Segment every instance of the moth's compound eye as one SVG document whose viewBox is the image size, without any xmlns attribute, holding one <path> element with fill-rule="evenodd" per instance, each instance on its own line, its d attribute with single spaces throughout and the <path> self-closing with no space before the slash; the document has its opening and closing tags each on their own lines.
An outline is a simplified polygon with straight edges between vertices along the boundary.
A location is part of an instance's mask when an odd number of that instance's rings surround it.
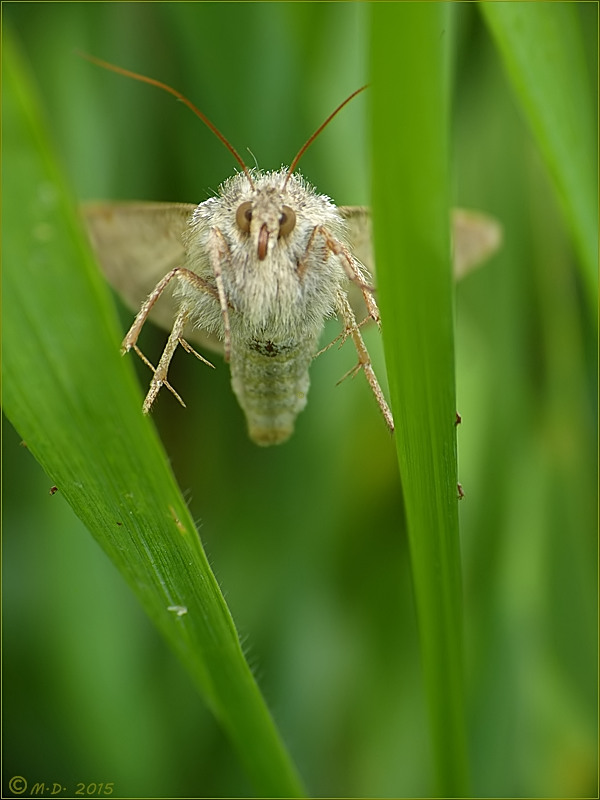
<svg viewBox="0 0 600 800">
<path fill-rule="evenodd" d="M 287 236 L 294 228 L 296 223 L 296 216 L 294 210 L 288 206 L 284 205 L 282 211 L 279 221 L 280 223 L 280 228 L 279 235 Z"/>
<path fill-rule="evenodd" d="M 236 223 L 242 232 L 248 233 L 250 229 L 250 225 L 252 218 L 252 203 L 248 201 L 241 204 L 236 211 Z"/>
</svg>

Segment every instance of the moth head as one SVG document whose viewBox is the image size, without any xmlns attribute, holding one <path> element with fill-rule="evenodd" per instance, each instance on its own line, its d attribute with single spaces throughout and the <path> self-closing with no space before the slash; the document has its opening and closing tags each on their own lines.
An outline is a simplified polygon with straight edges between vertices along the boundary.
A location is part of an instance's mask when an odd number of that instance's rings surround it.
<svg viewBox="0 0 600 800">
<path fill-rule="evenodd" d="M 287 236 L 294 230 L 296 223 L 296 215 L 293 209 L 287 205 L 282 205 L 273 197 L 263 196 L 259 193 L 254 200 L 243 201 L 236 209 L 236 225 L 241 232 L 250 236 L 255 240 L 257 256 L 260 261 L 264 260 L 268 253 L 270 240 L 274 241 Z"/>
<path fill-rule="evenodd" d="M 152 85 L 170 94 L 185 104 L 207 126 L 232 154 L 240 166 L 254 195 L 255 200 L 242 202 L 236 210 L 236 223 L 240 231 L 256 238 L 257 255 L 260 261 L 265 259 L 269 250 L 269 241 L 276 243 L 279 239 L 290 235 L 296 224 L 296 214 L 290 206 L 280 204 L 274 212 L 265 212 L 260 206 L 261 191 L 256 188 L 250 171 L 239 154 L 233 146 L 211 121 L 182 93 L 161 81 L 131 71 L 81 52 L 80 55 L 96 65 L 133 79 Z M 302 146 L 292 161 L 282 185 L 279 189 L 280 195 L 285 192 L 288 183 L 300 159 L 315 139 L 348 102 L 367 87 L 363 86 L 352 93 L 336 108 Z"/>
</svg>

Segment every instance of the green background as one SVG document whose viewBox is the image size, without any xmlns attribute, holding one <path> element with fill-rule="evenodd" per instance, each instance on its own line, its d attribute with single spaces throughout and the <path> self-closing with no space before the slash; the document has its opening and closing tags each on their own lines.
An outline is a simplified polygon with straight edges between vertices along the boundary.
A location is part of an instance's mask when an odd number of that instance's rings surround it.
<svg viewBox="0 0 600 800">
<path fill-rule="evenodd" d="M 456 320 L 459 476 L 467 497 L 459 504 L 465 616 L 467 717 L 473 794 L 501 796 L 587 796 L 596 792 L 597 627 L 596 614 L 596 332 L 576 256 L 547 173 L 478 7 L 455 5 L 451 17 L 452 155 L 453 203 L 494 213 L 505 227 L 503 251 L 456 289 Z M 243 641 L 244 650 L 291 755 L 312 794 L 324 796 L 427 796 L 432 790 L 430 749 L 406 537 L 397 533 L 403 512 L 395 449 L 362 377 L 334 386 L 355 359 L 350 346 L 330 350 L 313 364 L 309 402 L 288 445 L 263 451 L 250 443 L 222 361 L 214 373 L 180 351 L 170 378 L 189 406 L 185 411 L 165 392 L 152 415 Z M 369 4 L 6 3 L 2 10 L 32 67 L 51 137 L 76 198 L 204 201 L 235 168 L 231 156 L 189 111 L 159 91 L 105 72 L 76 57 L 79 49 L 172 84 L 202 109 L 245 157 L 268 169 L 288 163 L 307 137 L 345 96 L 369 79 Z M 24 447 L 6 422 L 4 432 L 4 774 L 68 784 L 114 781 L 116 797 L 245 795 L 252 790 L 228 742 L 176 658 L 171 654 L 105 556 Z M 304 156 L 300 172 L 341 205 L 370 203 L 368 95 L 351 103 Z M 597 75 L 596 7 L 577 3 L 589 76 Z M 165 335 L 147 328 L 142 346 L 155 359 Z M 385 374 L 376 330 L 365 333 L 379 374 Z M 123 331 L 132 316 L 121 308 Z"/>
</svg>

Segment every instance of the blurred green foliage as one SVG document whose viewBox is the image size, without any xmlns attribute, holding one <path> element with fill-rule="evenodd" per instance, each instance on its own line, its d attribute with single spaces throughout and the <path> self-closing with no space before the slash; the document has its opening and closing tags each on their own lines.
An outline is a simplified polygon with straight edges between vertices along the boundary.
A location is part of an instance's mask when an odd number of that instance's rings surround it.
<svg viewBox="0 0 600 800">
<path fill-rule="evenodd" d="M 456 312 L 459 475 L 467 496 L 460 504 L 472 783 L 475 796 L 590 796 L 596 792 L 597 739 L 597 415 L 596 336 L 574 250 L 543 164 L 476 6 L 453 7 L 453 176 L 456 203 L 494 213 L 505 227 L 503 252 L 457 289 Z M 264 451 L 249 443 L 223 364 L 213 373 L 179 352 L 171 377 L 189 407 L 162 396 L 154 417 L 178 480 L 201 527 L 201 536 L 268 702 L 309 790 L 318 795 L 428 795 L 431 767 L 406 542 L 396 531 L 403 512 L 394 449 L 363 379 L 333 385 L 355 361 L 350 346 L 330 350 L 313 365 L 310 402 L 289 445 Z M 3 18 L 16 32 L 39 86 L 52 136 L 69 180 L 80 198 L 203 201 L 234 168 L 231 156 L 187 110 L 165 94 L 99 70 L 75 56 L 79 49 L 170 83 L 189 96 L 249 159 L 268 169 L 287 162 L 337 103 L 366 80 L 369 4 L 266 3 L 4 3 Z M 9 425 L 4 424 L 4 774 L 68 784 L 115 781 L 115 797 L 245 795 L 250 788 L 223 734 L 205 709 L 185 672 L 154 631 L 117 574 L 40 470 Z M 369 201 L 365 96 L 352 102 L 304 156 L 300 172 L 342 205 Z M 592 80 L 597 64 L 597 7 L 577 3 Z M 143 348 L 155 357 L 165 336 L 148 330 Z M 366 332 L 379 374 L 384 370 L 377 333 Z"/>
<path fill-rule="evenodd" d="M 449 226 L 450 182 L 448 77 L 449 37 L 444 36 L 452 19 L 450 5 L 381 3 L 373 5 L 371 42 L 372 102 L 370 118 L 372 143 L 372 206 L 378 294 L 383 323 L 383 337 L 401 479 L 425 692 L 429 714 L 432 757 L 432 794 L 458 798 L 470 794 L 464 682 L 463 607 L 459 532 L 454 334 L 454 293 Z"/>
</svg>

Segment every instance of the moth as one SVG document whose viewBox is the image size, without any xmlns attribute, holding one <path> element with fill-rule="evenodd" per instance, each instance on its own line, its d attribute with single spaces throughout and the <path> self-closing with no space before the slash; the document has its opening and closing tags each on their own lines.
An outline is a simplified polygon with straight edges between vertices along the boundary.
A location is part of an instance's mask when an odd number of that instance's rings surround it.
<svg viewBox="0 0 600 800">
<path fill-rule="evenodd" d="M 337 315 L 342 325 L 341 340 L 352 339 L 359 359 L 351 374 L 363 371 L 390 432 L 394 429 L 393 417 L 376 376 L 360 328 L 368 320 L 381 324 L 368 264 L 372 264 L 369 211 L 363 207 L 338 207 L 294 171 L 303 153 L 337 113 L 365 86 L 343 101 L 301 148 L 289 167 L 270 172 L 247 167 L 233 146 L 189 100 L 169 85 L 85 55 L 92 62 L 123 75 L 154 85 L 184 101 L 232 153 L 242 170 L 219 186 L 218 194 L 197 205 L 177 203 L 97 203 L 84 206 L 84 217 L 103 272 L 130 306 L 140 309 L 122 344 L 122 353 L 133 349 L 154 372 L 142 409 L 148 414 L 163 385 L 185 405 L 168 380 L 168 368 L 178 345 L 211 366 L 190 344 L 221 351 L 230 366 L 232 388 L 245 415 L 250 438 L 258 445 L 267 446 L 285 442 L 293 433 L 296 418 L 306 405 L 311 361 L 319 352 L 319 341 L 326 319 Z M 152 365 L 136 344 L 142 328 L 148 317 L 171 332 L 157 366 Z M 365 315 L 359 322 L 349 295 L 350 287 L 361 299 Z M 474 227 L 489 232 L 488 218 L 482 216 Z M 461 266 L 463 272 L 473 259 L 468 255 Z"/>
</svg>

